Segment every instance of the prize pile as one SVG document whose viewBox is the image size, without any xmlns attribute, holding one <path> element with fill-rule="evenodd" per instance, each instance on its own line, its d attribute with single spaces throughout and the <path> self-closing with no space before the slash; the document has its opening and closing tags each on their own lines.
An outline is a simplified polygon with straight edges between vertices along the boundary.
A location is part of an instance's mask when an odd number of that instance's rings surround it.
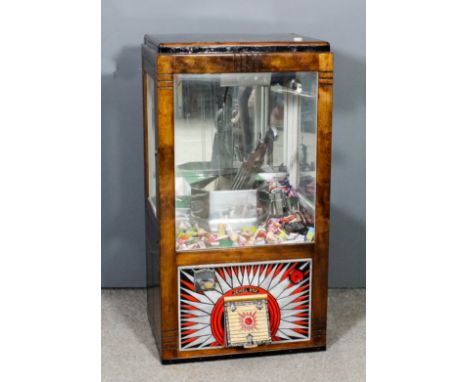
<svg viewBox="0 0 468 382">
<path fill-rule="evenodd" d="M 178 224 L 176 236 L 176 250 L 188 250 L 203 249 L 213 247 L 237 247 L 254 246 L 272 244 L 278 244 L 312 242 L 314 239 L 315 232 L 313 226 L 307 226 L 302 223 L 304 219 L 301 213 L 296 213 L 286 217 L 280 218 L 269 218 L 265 223 L 258 226 L 253 226 L 243 227 L 239 230 L 232 230 L 227 224 L 219 224 L 217 232 L 210 232 L 193 224 L 182 222 Z"/>
</svg>

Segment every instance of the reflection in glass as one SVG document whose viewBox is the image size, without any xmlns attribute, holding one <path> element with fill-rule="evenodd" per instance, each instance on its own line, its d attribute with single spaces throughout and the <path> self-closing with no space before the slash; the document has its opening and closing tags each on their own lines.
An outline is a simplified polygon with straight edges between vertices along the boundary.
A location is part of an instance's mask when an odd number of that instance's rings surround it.
<svg viewBox="0 0 468 382">
<path fill-rule="evenodd" d="M 176 247 L 177 251 L 227 247 L 235 247 L 312 242 L 314 238 L 317 76 L 315 72 L 296 73 L 255 73 L 233 74 L 175 75 L 175 131 Z"/>
<path fill-rule="evenodd" d="M 149 183 L 148 186 L 148 197 L 155 213 L 156 213 L 156 183 L 157 179 L 156 174 L 156 142 L 155 119 L 155 115 L 154 80 L 146 73 L 147 79 L 147 119 L 147 145 L 148 171 L 147 178 Z"/>
</svg>

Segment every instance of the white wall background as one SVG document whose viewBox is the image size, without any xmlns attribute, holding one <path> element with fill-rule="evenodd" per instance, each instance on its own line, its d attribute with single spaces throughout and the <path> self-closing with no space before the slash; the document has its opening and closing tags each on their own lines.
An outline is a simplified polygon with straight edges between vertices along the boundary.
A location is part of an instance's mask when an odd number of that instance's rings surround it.
<svg viewBox="0 0 468 382">
<path fill-rule="evenodd" d="M 145 33 L 297 33 L 329 41 L 335 54 L 332 186 L 331 201 L 330 263 L 329 280 L 331 287 L 365 287 L 365 42 L 365 0 L 308 0 L 247 0 L 228 1 L 214 0 L 198 1 L 166 0 L 102 0 L 102 261 L 102 287 L 144 287 L 146 282 L 145 270 L 143 145 L 140 47 Z"/>
</svg>

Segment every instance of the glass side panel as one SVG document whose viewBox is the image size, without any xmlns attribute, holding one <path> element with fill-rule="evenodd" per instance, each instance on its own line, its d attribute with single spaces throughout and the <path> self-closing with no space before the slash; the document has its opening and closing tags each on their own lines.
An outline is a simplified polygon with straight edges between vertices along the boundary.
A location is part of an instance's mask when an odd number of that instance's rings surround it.
<svg viewBox="0 0 468 382">
<path fill-rule="evenodd" d="M 317 102 L 317 72 L 301 72 L 297 73 L 187 74 L 176 75 L 174 97 L 175 137 L 176 251 L 218 248 L 314 242 L 315 198 L 315 181 Z"/>
<path fill-rule="evenodd" d="M 155 100 L 154 96 L 155 92 L 154 85 L 154 80 L 146 73 L 147 79 L 147 119 L 147 141 L 148 139 L 147 147 L 148 151 L 147 155 L 148 161 L 147 177 L 148 181 L 148 198 L 156 215 L 156 183 L 157 179 L 156 172 L 156 142 L 155 119 Z"/>
</svg>

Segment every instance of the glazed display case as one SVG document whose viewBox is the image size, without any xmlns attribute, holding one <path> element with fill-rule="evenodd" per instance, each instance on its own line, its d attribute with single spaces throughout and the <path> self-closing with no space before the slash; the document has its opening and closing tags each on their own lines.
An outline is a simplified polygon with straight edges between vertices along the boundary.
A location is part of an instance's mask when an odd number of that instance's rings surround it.
<svg viewBox="0 0 468 382">
<path fill-rule="evenodd" d="M 269 36 L 146 36 L 142 51 L 144 93 L 145 185 L 148 304 L 148 315 L 163 363 L 215 357 L 241 356 L 286 351 L 324 350 L 326 345 L 326 311 L 327 289 L 333 59 L 329 43 L 293 34 Z"/>
</svg>

